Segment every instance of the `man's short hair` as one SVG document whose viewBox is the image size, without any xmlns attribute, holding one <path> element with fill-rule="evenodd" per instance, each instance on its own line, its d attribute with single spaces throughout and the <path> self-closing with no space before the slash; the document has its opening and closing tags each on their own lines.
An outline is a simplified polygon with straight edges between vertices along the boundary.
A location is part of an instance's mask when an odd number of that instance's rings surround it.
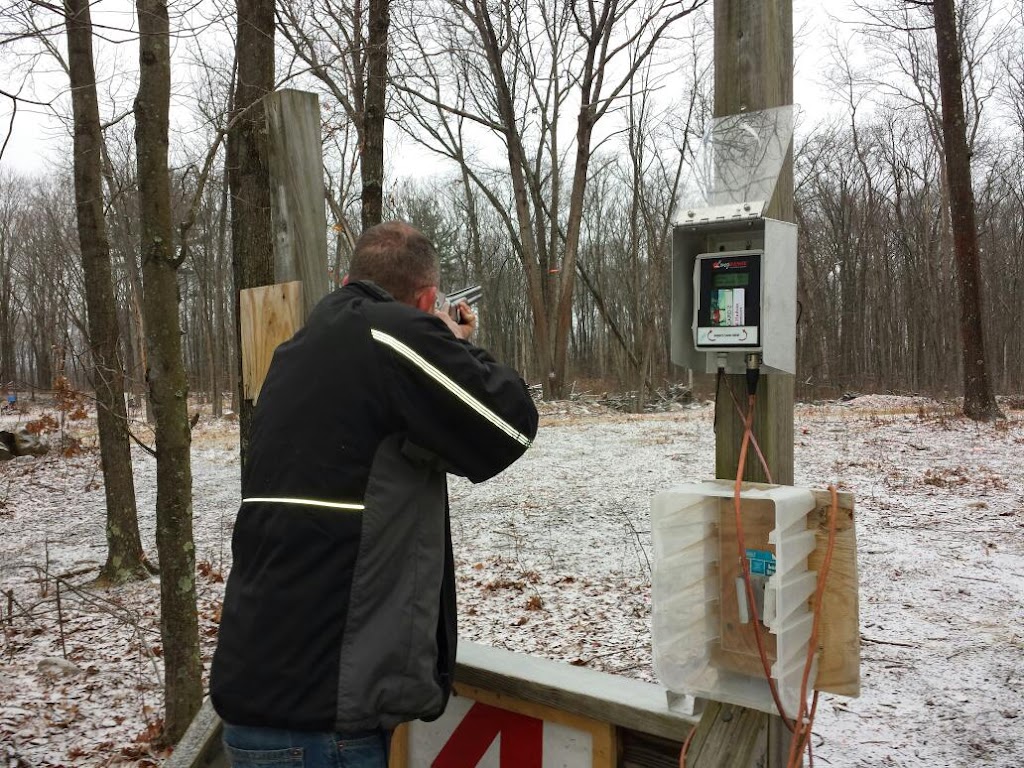
<svg viewBox="0 0 1024 768">
<path fill-rule="evenodd" d="M 399 301 L 412 304 L 418 291 L 438 284 L 439 277 L 438 256 L 430 240 L 416 229 L 404 221 L 393 221 L 379 224 L 367 229 L 356 242 L 349 270 L 349 280 L 368 280 L 374 282 Z"/>
</svg>

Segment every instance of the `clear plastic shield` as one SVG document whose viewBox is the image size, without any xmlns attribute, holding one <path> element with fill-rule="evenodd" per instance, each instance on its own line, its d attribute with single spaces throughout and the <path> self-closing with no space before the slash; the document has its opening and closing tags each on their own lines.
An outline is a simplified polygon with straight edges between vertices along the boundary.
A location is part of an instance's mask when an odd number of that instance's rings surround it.
<svg viewBox="0 0 1024 768">
<path fill-rule="evenodd" d="M 721 117 L 713 120 L 680 188 L 679 203 L 674 219 L 678 224 L 694 217 L 689 212 L 725 206 L 741 206 L 747 203 L 746 215 L 761 216 L 771 198 L 792 140 L 793 130 L 793 106 L 788 106 Z"/>
</svg>

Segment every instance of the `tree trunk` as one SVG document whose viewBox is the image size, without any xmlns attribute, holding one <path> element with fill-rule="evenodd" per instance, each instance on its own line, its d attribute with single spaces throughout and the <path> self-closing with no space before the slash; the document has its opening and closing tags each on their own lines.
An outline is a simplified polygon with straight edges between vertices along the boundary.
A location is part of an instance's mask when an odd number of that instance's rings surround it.
<svg viewBox="0 0 1024 768">
<path fill-rule="evenodd" d="M 143 324 L 141 275 L 136 262 L 136 247 L 131 226 L 132 214 L 115 177 L 115 169 L 109 154 L 101 145 L 102 169 L 112 203 L 111 208 L 111 230 L 115 251 L 122 254 L 127 283 L 129 321 L 127 327 L 128 345 L 131 350 L 127 368 L 128 388 L 137 403 L 144 403 L 147 423 L 153 424 L 152 409 L 145 391 L 144 372 L 146 368 L 145 334 Z"/>
<path fill-rule="evenodd" d="M 988 372 L 982 318 L 982 301 L 974 201 L 971 176 L 971 155 L 967 139 L 963 100 L 960 46 L 953 0 L 935 0 L 933 7 L 935 25 L 942 112 L 942 135 L 948 188 L 955 260 L 959 286 L 960 316 L 960 332 L 963 348 L 964 386 L 964 414 L 970 418 L 985 421 L 1003 417 L 995 400 Z"/>
<path fill-rule="evenodd" d="M 368 25 L 365 112 L 363 123 L 363 142 L 361 158 L 362 198 L 361 224 L 364 231 L 382 220 L 385 102 L 387 77 L 389 14 L 390 0 L 369 0 Z"/>
<path fill-rule="evenodd" d="M 169 27 L 166 0 L 137 0 L 140 38 L 140 69 L 139 90 L 135 105 L 140 224 L 144 296 L 144 317 L 148 355 L 147 378 L 154 413 L 157 454 L 157 542 L 161 572 L 161 629 L 165 668 L 165 719 L 163 740 L 173 744 L 182 736 L 202 702 L 202 689 L 197 616 L 191 494 L 190 431 L 187 408 L 187 382 L 183 361 L 178 304 L 177 265 L 173 257 L 168 152 L 170 81 Z"/>
<path fill-rule="evenodd" d="M 12 261 L 15 244 L 12 238 L 10 222 L 2 221 L 0 225 L 0 387 L 17 379 L 17 352 L 15 342 L 15 332 L 17 312 L 14 301 L 14 289 Z"/>
<path fill-rule="evenodd" d="M 90 8 L 88 0 L 66 0 L 66 23 L 68 39 L 68 56 L 74 123 L 74 184 L 78 230 L 84 279 L 94 386 L 96 394 L 98 430 L 107 509 L 106 532 L 108 548 L 107 559 L 99 578 L 102 583 L 115 584 L 147 577 L 138 525 L 124 395 L 124 373 L 118 353 L 120 341 L 113 287 L 111 261 L 103 210 L 101 167 L 101 134 L 93 62 Z"/>
<path fill-rule="evenodd" d="M 572 310 L 577 254 L 579 243 L 591 151 L 590 145 L 594 121 L 594 107 L 589 104 L 581 108 L 577 128 L 577 143 L 566 235 L 565 250 L 561 268 L 559 291 L 556 306 L 557 321 L 554 335 L 552 352 L 553 364 L 551 392 L 556 399 L 565 398 L 566 366 L 572 317 Z"/>
<path fill-rule="evenodd" d="M 474 23 L 479 31 L 495 87 L 495 101 L 500 120 L 505 130 L 505 140 L 519 235 L 519 254 L 525 275 L 533 332 L 532 346 L 537 370 L 543 376 L 542 383 L 545 399 L 553 399 L 553 385 L 556 379 L 550 341 L 553 323 L 548 310 L 549 304 L 545 299 L 544 283 L 555 276 L 545 273 L 539 253 L 537 232 L 530 206 L 530 192 L 524 169 L 529 167 L 518 126 L 513 97 L 502 67 L 501 53 L 502 48 L 494 29 L 487 4 L 482 0 L 474 0 L 472 13 Z"/>
<path fill-rule="evenodd" d="M 213 376 L 211 385 L 214 389 L 213 416 L 218 419 L 223 416 L 223 384 L 221 378 L 224 360 L 228 358 L 224 355 L 225 347 L 225 307 L 224 272 L 228 215 L 228 186 L 227 173 L 225 172 L 221 180 L 221 201 L 215 262 L 215 283 L 214 322 L 215 334 L 213 342 Z"/>
<path fill-rule="evenodd" d="M 274 88 L 274 0 L 238 0 L 236 50 L 237 83 L 234 98 L 234 113 L 248 110 L 228 135 L 227 158 L 231 199 L 232 259 L 234 290 L 237 387 L 242 387 L 239 296 L 242 289 L 275 283 L 268 151 L 264 108 L 258 102 Z M 236 393 L 240 430 L 240 457 L 243 468 L 246 460 L 254 406 L 240 391 Z"/>
</svg>

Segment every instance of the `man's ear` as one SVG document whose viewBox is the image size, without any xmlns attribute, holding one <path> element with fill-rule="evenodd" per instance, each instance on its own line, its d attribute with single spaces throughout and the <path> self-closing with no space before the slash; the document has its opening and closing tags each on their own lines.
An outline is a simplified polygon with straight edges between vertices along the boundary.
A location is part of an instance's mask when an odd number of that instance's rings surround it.
<svg viewBox="0 0 1024 768">
<path fill-rule="evenodd" d="M 414 302 L 414 306 L 424 312 L 432 314 L 435 306 L 438 288 L 435 285 L 421 290 L 416 296 Z"/>
<path fill-rule="evenodd" d="M 343 278 L 342 282 L 342 286 L 344 286 L 348 284 L 350 279 L 348 274 L 346 274 Z"/>
</svg>

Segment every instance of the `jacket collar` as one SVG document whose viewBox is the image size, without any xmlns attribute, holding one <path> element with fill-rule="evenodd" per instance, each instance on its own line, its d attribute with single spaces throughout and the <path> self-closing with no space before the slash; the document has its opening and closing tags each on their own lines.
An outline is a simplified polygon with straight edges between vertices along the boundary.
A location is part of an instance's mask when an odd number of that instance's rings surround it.
<svg viewBox="0 0 1024 768">
<path fill-rule="evenodd" d="M 367 296 L 378 301 L 395 301 L 395 298 L 374 282 L 367 280 L 360 280 L 347 283 L 345 287 L 354 290 L 357 294 Z"/>
</svg>

